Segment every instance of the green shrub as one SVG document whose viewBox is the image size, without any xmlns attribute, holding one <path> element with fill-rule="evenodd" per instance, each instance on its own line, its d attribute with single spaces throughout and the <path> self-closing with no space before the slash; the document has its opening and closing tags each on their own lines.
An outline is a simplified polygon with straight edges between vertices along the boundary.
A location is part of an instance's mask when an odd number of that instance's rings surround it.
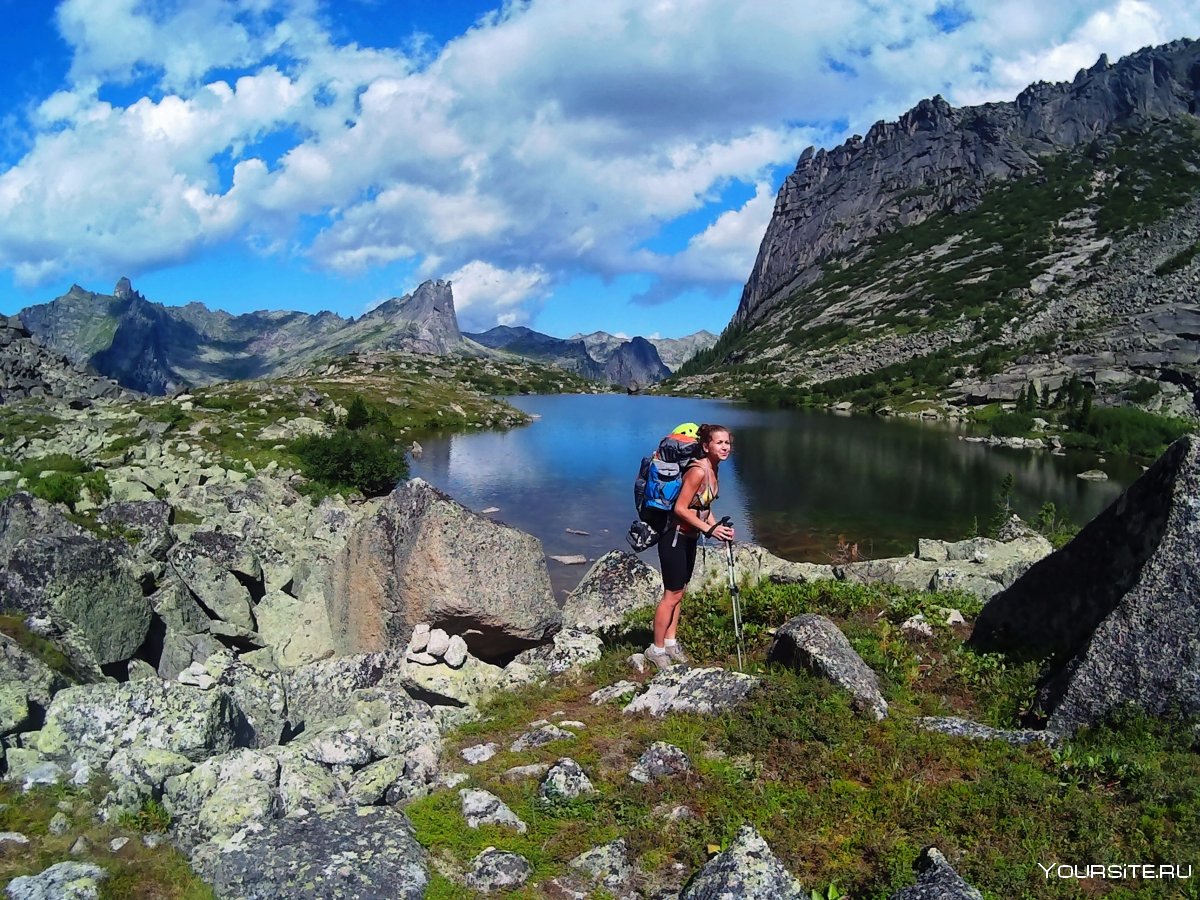
<svg viewBox="0 0 1200 900">
<path fill-rule="evenodd" d="M 1143 457 L 1157 457 L 1174 441 L 1196 428 L 1195 424 L 1183 419 L 1158 415 L 1131 407 L 1093 407 L 1073 418 L 1071 424 L 1077 430 L 1095 439 L 1094 445 L 1116 452 Z"/>
<path fill-rule="evenodd" d="M 1012 437 L 1023 436 L 1029 433 L 1033 427 L 1033 416 L 1027 412 L 1003 412 L 991 419 L 989 425 L 991 434 L 998 437 Z"/>
<path fill-rule="evenodd" d="M 80 498 L 81 481 L 77 476 L 62 472 L 51 472 L 45 476 L 34 481 L 30 486 L 30 491 L 34 496 L 51 503 L 61 503 L 65 504 L 73 509 Z"/>
<path fill-rule="evenodd" d="M 390 492 L 398 481 L 408 476 L 408 466 L 403 451 L 389 438 L 362 430 L 339 429 L 329 436 L 311 436 L 300 438 L 292 443 L 290 449 L 300 460 L 306 476 L 332 489 L 351 489 L 360 491 L 366 496 L 377 496 Z"/>
<path fill-rule="evenodd" d="M 1157 396 L 1161 391 L 1161 385 L 1156 381 L 1148 379 L 1138 379 L 1132 386 L 1125 391 L 1126 398 L 1132 403 L 1139 404 L 1145 403 Z"/>
<path fill-rule="evenodd" d="M 20 463 L 19 470 L 22 476 L 28 479 L 36 479 L 42 472 L 56 472 L 72 474 L 78 474 L 88 471 L 89 467 L 87 463 L 80 459 L 66 454 L 52 454 L 48 456 L 28 459 Z"/>
</svg>

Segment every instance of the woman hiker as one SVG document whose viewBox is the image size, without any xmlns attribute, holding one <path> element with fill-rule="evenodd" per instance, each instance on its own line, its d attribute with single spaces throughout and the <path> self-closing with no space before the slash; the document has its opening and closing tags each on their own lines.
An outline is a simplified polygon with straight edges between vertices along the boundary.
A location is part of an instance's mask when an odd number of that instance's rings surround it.
<svg viewBox="0 0 1200 900">
<path fill-rule="evenodd" d="M 732 438 L 728 428 L 714 424 L 704 424 L 699 427 L 697 436 L 703 456 L 689 463 L 685 470 L 681 489 L 666 527 L 657 545 L 664 587 L 663 596 L 655 612 L 653 643 L 645 652 L 646 657 L 660 669 L 689 660 L 676 639 L 682 596 L 694 570 L 698 540 L 702 533 L 719 541 L 733 541 L 733 526 L 717 524 L 710 505 L 718 498 L 718 470 L 720 464 L 732 451 Z"/>
</svg>

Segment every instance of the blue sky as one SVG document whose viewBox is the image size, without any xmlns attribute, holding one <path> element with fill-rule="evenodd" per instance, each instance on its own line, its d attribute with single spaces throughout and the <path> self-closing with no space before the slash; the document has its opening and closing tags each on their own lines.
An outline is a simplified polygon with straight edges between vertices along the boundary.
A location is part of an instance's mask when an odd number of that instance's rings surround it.
<svg viewBox="0 0 1200 900">
<path fill-rule="evenodd" d="M 723 328 L 733 313 L 781 184 L 806 145 L 832 146 L 938 92 L 958 106 L 1012 97 L 1031 80 L 1067 80 L 1103 52 L 1114 58 L 1150 44 L 1200 35 L 1200 5 L 1180 0 L 957 0 L 847 0 L 839 4 L 813 0 L 525 0 L 503 3 L 418 0 L 65 0 L 57 5 L 1 0 L 0 80 L 0 311 L 9 313 L 63 293 L 73 283 L 105 293 L 125 274 L 149 299 L 174 305 L 195 300 L 235 313 L 267 308 L 359 314 L 429 278 L 450 278 L 464 329 L 520 323 L 557 336 L 593 331 L 669 336 Z"/>
</svg>

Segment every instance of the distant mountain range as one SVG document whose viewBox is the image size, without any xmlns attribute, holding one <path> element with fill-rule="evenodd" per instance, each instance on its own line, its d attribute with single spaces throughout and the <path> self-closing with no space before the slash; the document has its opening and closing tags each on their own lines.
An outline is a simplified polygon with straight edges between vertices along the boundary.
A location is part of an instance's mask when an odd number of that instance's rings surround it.
<svg viewBox="0 0 1200 900">
<path fill-rule="evenodd" d="M 218 381 L 268 377 L 302 371 L 321 359 L 372 350 L 400 350 L 437 355 L 512 355 L 560 366 L 588 378 L 626 386 L 650 384 L 671 374 L 654 345 L 659 342 L 674 361 L 688 348 L 710 346 L 716 337 L 706 332 L 675 340 L 622 339 L 600 332 L 587 336 L 599 350 L 590 352 L 584 339 L 559 339 L 524 328 L 498 327 L 478 335 L 461 333 L 449 281 L 427 281 L 408 295 L 387 300 L 361 317 L 347 319 L 330 312 L 317 313 L 261 311 L 236 316 L 195 302 L 176 308 L 149 301 L 124 276 L 110 294 L 98 294 L 76 285 L 57 299 L 21 310 L 20 320 L 33 335 L 77 364 L 88 365 L 126 387 L 158 395 Z"/>
</svg>

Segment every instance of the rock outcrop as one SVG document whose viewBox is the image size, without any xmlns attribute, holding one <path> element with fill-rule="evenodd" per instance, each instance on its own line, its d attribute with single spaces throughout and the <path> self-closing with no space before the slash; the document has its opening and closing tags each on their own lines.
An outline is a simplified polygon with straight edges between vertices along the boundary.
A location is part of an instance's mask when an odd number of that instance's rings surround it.
<svg viewBox="0 0 1200 900">
<path fill-rule="evenodd" d="M 1190 716 L 1200 712 L 1200 504 L 1200 440 L 1193 436 L 1178 441 L 1109 507 L 1089 523 L 1068 545 L 1037 563 L 1012 586 L 992 599 L 978 615 L 970 641 L 977 648 L 993 650 L 1034 649 L 1053 654 L 1064 662 L 1043 685 L 1039 700 L 1050 715 L 1048 729 L 1065 733 L 1098 721 L 1126 702 L 1155 713 L 1174 711 Z"/>
<path fill-rule="evenodd" d="M 982 900 L 982 894 L 960 877 L 942 853 L 936 847 L 926 847 L 913 865 L 919 876 L 917 883 L 892 895 L 890 900 Z"/>
<path fill-rule="evenodd" d="M 1182 40 L 1161 47 L 1142 50 L 1113 65 L 1104 57 L 1070 83 L 1030 85 L 1012 102 L 991 103 L 978 107 L 954 108 L 939 96 L 921 102 L 895 122 L 876 122 L 864 137 L 857 135 L 831 151 L 806 149 L 780 189 L 774 211 L 734 318 L 734 324 L 758 324 L 781 294 L 813 283 L 827 258 L 849 252 L 877 235 L 920 222 L 937 212 L 967 209 L 979 203 L 989 182 L 1010 180 L 1038 170 L 1040 160 L 1068 148 L 1084 145 L 1116 127 L 1195 114 L 1194 96 L 1200 87 L 1200 43 Z"/>
<path fill-rule="evenodd" d="M 680 895 L 681 900 L 720 900 L 737 897 L 741 900 L 808 900 L 809 894 L 786 869 L 753 826 L 744 825 L 738 832 L 728 849 L 710 859 L 688 883 Z"/>
<path fill-rule="evenodd" d="M 887 717 L 888 706 L 880 691 L 878 678 L 851 646 L 848 640 L 831 620 L 817 614 L 802 614 L 789 620 L 779 627 L 768 653 L 768 661 L 776 661 L 809 671 L 830 681 L 850 693 L 855 708 L 864 715 L 877 721 Z"/>
<path fill-rule="evenodd" d="M 410 822 L 402 812 L 386 807 L 326 809 L 303 817 L 273 820 L 235 845 L 216 853 L 202 868 L 212 882 L 217 897 L 230 899 L 252 897 L 262 900 L 325 900 L 337 897 L 386 897 L 398 900 L 421 900 L 430 879 L 424 852 L 415 839 Z"/>
<path fill-rule="evenodd" d="M 30 397 L 51 397 L 83 403 L 99 398 L 132 396 L 114 381 L 101 375 L 82 361 L 75 361 L 62 353 L 47 347 L 35 339 L 19 318 L 0 315 L 0 404 Z"/>
<path fill-rule="evenodd" d="M 418 478 L 396 488 L 375 514 L 356 525 L 336 563 L 327 603 L 335 641 L 341 653 L 354 653 L 406 647 L 416 624 L 425 623 L 462 636 L 473 654 L 485 660 L 504 658 L 547 639 L 562 621 L 555 604 L 540 542 L 534 537 L 474 513 Z"/>
</svg>

